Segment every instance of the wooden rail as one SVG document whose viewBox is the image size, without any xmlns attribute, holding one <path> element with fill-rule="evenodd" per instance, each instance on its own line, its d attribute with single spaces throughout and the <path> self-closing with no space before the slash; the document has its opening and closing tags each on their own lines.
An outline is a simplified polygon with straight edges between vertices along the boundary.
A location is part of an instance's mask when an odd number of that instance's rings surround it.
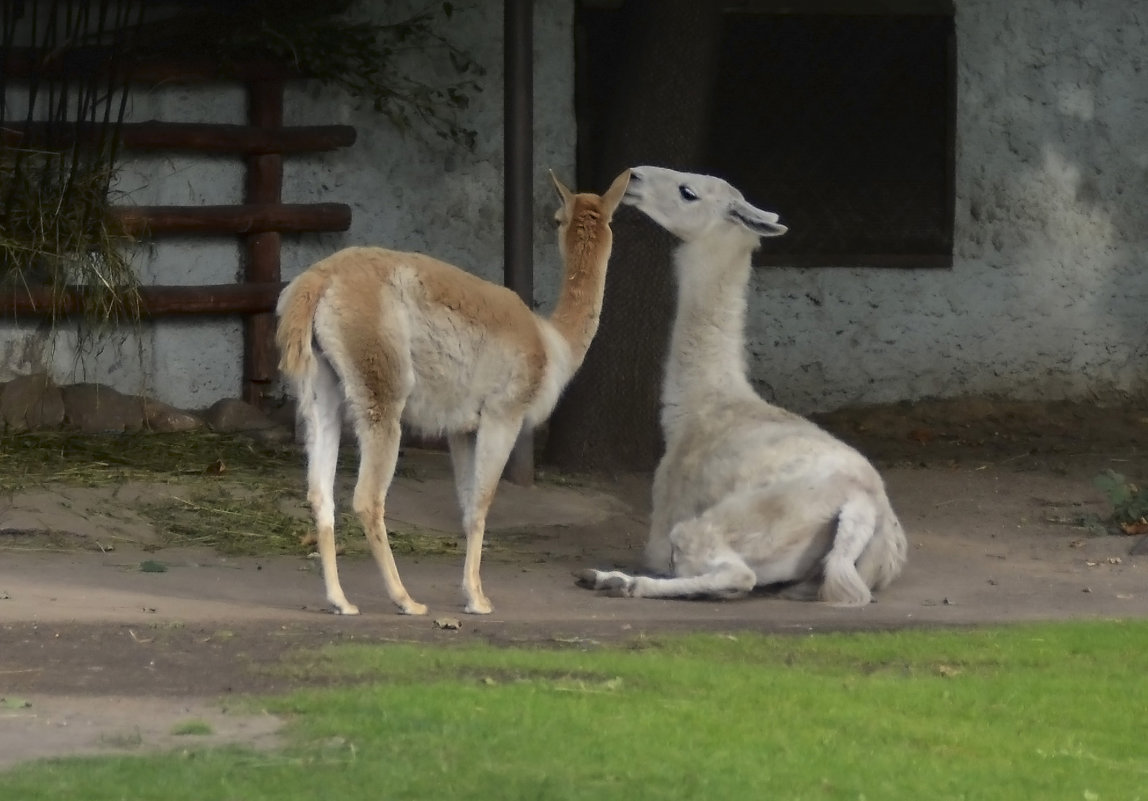
<svg viewBox="0 0 1148 801">
<path fill-rule="evenodd" d="M 121 207 L 113 208 L 113 214 L 129 235 L 136 236 L 168 234 L 193 235 L 256 234 L 270 232 L 330 232 L 347 230 L 352 219 L 349 205 L 333 203 L 303 204 L 284 204 L 272 202 L 233 205 L 201 206 L 155 206 Z"/>
<path fill-rule="evenodd" d="M 282 202 L 283 154 L 323 152 L 354 144 L 355 130 L 345 125 L 283 127 L 284 82 L 302 75 L 285 65 L 265 62 L 221 65 L 205 60 L 113 62 L 105 52 L 94 49 L 71 50 L 43 59 L 31 50 L 13 49 L 2 57 L 7 78 L 42 79 L 95 70 L 120 72 L 136 85 L 229 81 L 245 83 L 248 97 L 248 125 L 233 125 L 148 121 L 121 125 L 122 146 L 133 150 L 174 151 L 243 156 L 247 172 L 244 202 L 231 206 L 161 206 L 117 207 L 112 211 L 130 235 L 141 236 L 186 235 L 218 236 L 239 235 L 243 241 L 243 282 L 235 285 L 143 287 L 139 295 L 143 316 L 243 314 L 244 318 L 244 376 L 242 398 L 259 406 L 276 375 L 273 311 L 281 287 L 280 250 L 282 233 L 347 231 L 351 222 L 351 207 L 336 203 L 286 204 Z M 74 314 L 82 308 L 82 288 L 26 287 L 0 292 L 0 316 Z M 49 143 L 60 147 L 94 138 L 98 130 L 84 123 L 64 127 L 8 121 L 0 129 L 0 142 L 8 146 Z"/>
<path fill-rule="evenodd" d="M 11 48 L 3 55 L 5 72 L 8 77 L 20 79 L 53 78 L 113 70 L 130 77 L 132 81 L 140 84 L 195 83 L 224 81 L 245 83 L 254 81 L 297 79 L 307 77 L 285 63 L 270 61 L 252 61 L 223 63 L 207 58 L 183 58 L 176 61 L 160 58 L 140 58 L 127 62 L 114 60 L 106 49 L 94 46 L 63 49 L 45 55 L 33 48 Z"/>
<path fill-rule="evenodd" d="M 188 286 L 146 286 L 139 289 L 140 315 L 146 318 L 154 318 L 174 316 L 247 315 L 274 312 L 278 296 L 284 285 L 282 282 L 268 283 L 246 283 Z M 46 287 L 30 287 L 0 292 L 0 316 L 12 317 L 45 315 L 53 312 L 58 315 L 73 315 L 81 312 L 84 293 L 82 289 L 72 287 L 59 291 Z"/>
<path fill-rule="evenodd" d="M 284 154 L 322 152 L 352 145 L 356 138 L 355 128 L 344 125 L 283 127 L 271 129 L 250 125 L 235 125 L 192 123 L 168 123 L 153 121 L 123 124 L 120 129 L 121 143 L 132 150 L 184 150 L 243 155 L 274 153 Z M 0 129 L 0 143 L 12 147 L 20 146 L 26 138 L 51 147 L 66 147 L 77 141 L 94 141 L 100 130 L 91 124 L 66 126 L 6 121 Z"/>
</svg>

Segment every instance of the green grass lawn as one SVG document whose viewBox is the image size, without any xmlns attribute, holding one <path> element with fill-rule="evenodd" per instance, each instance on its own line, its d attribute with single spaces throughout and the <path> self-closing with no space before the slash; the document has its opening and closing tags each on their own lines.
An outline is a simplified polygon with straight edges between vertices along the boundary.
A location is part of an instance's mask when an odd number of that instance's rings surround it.
<svg viewBox="0 0 1148 801">
<path fill-rule="evenodd" d="M 245 801 L 311 799 L 845 799 L 936 801 L 940 799 L 1148 799 L 1148 622 L 1089 622 L 990 629 L 802 636 L 699 636 L 638 641 L 616 647 L 513 649 L 408 645 L 344 646 L 301 657 L 286 670 L 333 676 L 339 685 L 255 702 L 289 719 L 288 748 L 272 754 L 228 748 L 169 755 L 44 761 L 0 774 L 0 798 L 16 801 L 134 799 Z"/>
</svg>

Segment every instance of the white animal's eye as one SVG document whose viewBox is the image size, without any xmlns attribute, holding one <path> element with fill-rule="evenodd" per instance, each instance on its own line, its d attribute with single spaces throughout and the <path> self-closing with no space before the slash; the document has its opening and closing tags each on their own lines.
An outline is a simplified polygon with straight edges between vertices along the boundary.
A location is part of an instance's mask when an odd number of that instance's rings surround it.
<svg viewBox="0 0 1148 801">
<path fill-rule="evenodd" d="M 684 184 L 679 186 L 679 193 L 683 199 L 690 202 L 698 200 L 698 195 L 687 185 Z"/>
</svg>

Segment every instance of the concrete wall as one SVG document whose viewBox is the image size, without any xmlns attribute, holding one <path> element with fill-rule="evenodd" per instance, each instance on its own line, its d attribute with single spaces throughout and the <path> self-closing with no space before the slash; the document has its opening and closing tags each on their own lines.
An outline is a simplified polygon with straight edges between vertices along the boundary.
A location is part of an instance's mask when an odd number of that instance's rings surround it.
<svg viewBox="0 0 1148 801">
<path fill-rule="evenodd" d="M 826 410 L 850 404 L 989 393 L 1021 398 L 1111 399 L 1148 390 L 1148 256 L 1144 247 L 1148 220 L 1148 88 L 1145 40 L 1148 8 L 1119 0 L 1073 3 L 1056 0 L 957 0 L 959 80 L 955 267 L 951 270 L 777 269 L 756 273 L 748 336 L 753 377 L 763 394 L 800 412 Z M 502 260 L 501 3 L 480 3 L 458 11 L 446 31 L 488 68 L 488 84 L 467 113 L 465 123 L 481 132 L 475 154 L 431 148 L 402 136 L 386 121 L 333 91 L 306 84 L 293 89 L 287 103 L 288 124 L 339 122 L 357 126 L 360 141 L 349 151 L 288 160 L 284 189 L 287 202 L 338 201 L 353 204 L 355 221 L 347 234 L 291 238 L 284 245 L 284 276 L 290 278 L 312 261 L 344 245 L 370 243 L 430 252 L 500 281 Z M 100 341 L 78 361 L 65 336 L 53 357 L 58 380 L 106 380 L 129 392 L 145 383 L 161 399 L 190 409 L 238 392 L 242 359 L 238 322 L 166 322 L 142 336 Z M 557 258 L 549 222 L 554 208 L 546 167 L 572 180 L 574 163 L 572 5 L 569 0 L 536 0 L 536 295 L 547 308 L 557 289 Z M 131 164 L 119 181 L 132 203 L 231 203 L 240 197 L 242 177 L 237 167 L 161 157 Z M 164 241 L 140 257 L 145 280 L 167 283 L 209 283 L 233 280 L 239 268 L 236 244 Z M 137 118 L 242 121 L 243 95 L 198 89 L 173 89 L 135 102 Z M 44 361 L 41 335 L 0 332 L 0 381 Z"/>
<path fill-rule="evenodd" d="M 758 271 L 751 307 L 749 341 L 755 381 L 765 395 L 799 411 L 826 410 L 852 404 L 988 393 L 1023 399 L 1054 398 L 1110 400 L 1148 390 L 1148 251 L 1145 247 L 1148 230 L 1148 72 L 1148 7 L 1119 0 L 1074 3 L 1052 0 L 956 0 L 959 61 L 955 261 L 953 270 L 814 269 Z"/>
</svg>

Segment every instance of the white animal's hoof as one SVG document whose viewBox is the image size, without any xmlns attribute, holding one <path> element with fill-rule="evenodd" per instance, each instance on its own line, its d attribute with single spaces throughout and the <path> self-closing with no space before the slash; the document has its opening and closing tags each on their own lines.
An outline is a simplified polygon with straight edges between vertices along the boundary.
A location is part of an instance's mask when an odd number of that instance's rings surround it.
<svg viewBox="0 0 1148 801">
<path fill-rule="evenodd" d="M 633 580 L 617 576 L 610 576 L 600 581 L 597 587 L 601 594 L 611 597 L 633 597 Z"/>
<path fill-rule="evenodd" d="M 588 589 L 597 589 L 600 572 L 593 569 L 587 569 L 579 571 L 575 571 L 573 575 L 578 586 Z"/>
<path fill-rule="evenodd" d="M 492 613 L 493 607 L 490 601 L 485 598 L 481 598 L 468 602 L 463 611 L 469 614 L 483 615 Z"/>
<path fill-rule="evenodd" d="M 345 616 L 355 616 L 360 614 L 358 607 L 347 602 L 340 603 L 333 603 L 333 610 L 335 614 Z"/>
<path fill-rule="evenodd" d="M 610 597 L 633 597 L 636 582 L 634 578 L 625 575 L 617 571 L 608 572 L 591 569 L 574 572 L 578 586 L 597 591 L 601 594 Z"/>
<path fill-rule="evenodd" d="M 419 616 L 427 614 L 429 608 L 424 604 L 409 600 L 404 603 L 399 604 L 400 614 L 414 616 Z"/>
</svg>

